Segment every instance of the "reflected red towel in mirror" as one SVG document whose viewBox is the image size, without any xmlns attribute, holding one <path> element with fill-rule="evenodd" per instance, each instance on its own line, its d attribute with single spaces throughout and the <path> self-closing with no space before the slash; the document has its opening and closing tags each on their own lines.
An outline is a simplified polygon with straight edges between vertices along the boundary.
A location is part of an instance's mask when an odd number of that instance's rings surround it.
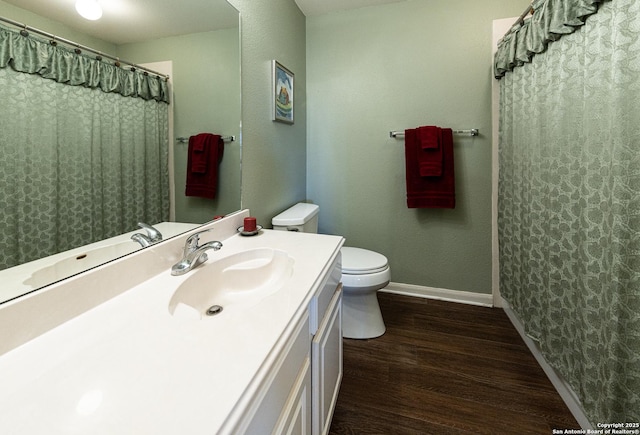
<svg viewBox="0 0 640 435">
<path fill-rule="evenodd" d="M 188 166 L 189 170 L 195 173 L 206 173 L 208 164 L 210 147 L 209 143 L 212 139 L 213 134 L 203 133 L 195 136 L 191 136 L 189 139 L 189 157 L 191 161 Z"/>
<path fill-rule="evenodd" d="M 221 136 L 208 133 L 202 133 L 189 138 L 188 158 L 185 195 L 214 199 L 217 192 L 219 169 L 219 164 L 222 159 L 224 151 L 224 142 Z"/>
</svg>

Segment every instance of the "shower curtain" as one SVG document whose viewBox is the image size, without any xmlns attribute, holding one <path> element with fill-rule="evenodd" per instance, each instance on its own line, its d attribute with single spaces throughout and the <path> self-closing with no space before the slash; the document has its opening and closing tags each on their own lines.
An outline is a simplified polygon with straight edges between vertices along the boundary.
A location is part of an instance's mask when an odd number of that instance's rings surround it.
<svg viewBox="0 0 640 435">
<path fill-rule="evenodd" d="M 0 184 L 0 270 L 9 267 L 136 229 L 139 220 L 154 224 L 169 219 L 168 145 L 168 90 L 163 78 L 124 69 L 20 33 L 0 27 Z"/>
<path fill-rule="evenodd" d="M 496 75 L 500 80 L 499 185 L 500 292 L 523 322 L 527 334 L 537 341 L 546 360 L 569 382 L 592 424 L 629 423 L 634 431 L 640 421 L 640 2 L 633 0 L 591 1 L 583 0 L 542 0 L 534 2 L 535 14 L 524 27 L 505 36 L 496 55 Z"/>
</svg>

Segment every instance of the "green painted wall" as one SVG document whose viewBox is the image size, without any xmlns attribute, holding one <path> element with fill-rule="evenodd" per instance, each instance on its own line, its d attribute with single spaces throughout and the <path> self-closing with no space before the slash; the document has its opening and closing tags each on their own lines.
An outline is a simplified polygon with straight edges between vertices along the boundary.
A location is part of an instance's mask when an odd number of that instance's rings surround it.
<svg viewBox="0 0 640 435">
<path fill-rule="evenodd" d="M 187 137 L 199 133 L 206 132 L 239 137 L 240 121 L 240 54 L 238 28 L 232 28 L 215 31 L 163 38 L 146 42 L 118 46 L 118 54 L 124 59 L 135 59 L 136 63 L 145 63 L 171 60 L 173 64 L 173 75 L 171 79 L 174 99 L 174 132 L 176 137 Z M 202 223 L 210 220 L 217 214 L 225 214 L 240 209 L 240 141 L 226 143 L 223 159 L 219 167 L 218 193 L 215 200 L 184 196 L 185 189 L 188 145 L 175 142 L 174 157 L 176 196 L 176 221 Z"/>
<path fill-rule="evenodd" d="M 259 224 L 270 227 L 271 218 L 294 203 L 306 199 L 306 76 L 305 17 L 300 11 L 293 0 L 272 0 L 266 1 L 244 0 L 228 0 L 241 13 L 242 119 L 243 150 L 242 163 L 242 208 L 249 208 L 258 219 Z M 295 104 L 295 125 L 290 125 L 271 121 L 271 106 L 273 101 L 271 87 L 271 59 L 276 59 L 295 74 L 294 92 Z"/>
<path fill-rule="evenodd" d="M 393 282 L 489 294 L 491 290 L 491 45 L 492 20 L 520 15 L 530 0 L 412 0 L 307 18 L 307 86 L 308 104 L 307 149 L 307 197 L 320 206 L 319 224 L 320 232 L 345 235 L 348 244 L 381 252 L 389 258 Z M 389 131 L 415 127 L 421 125 L 437 125 L 456 129 L 479 128 L 482 135 L 474 139 L 456 137 L 454 143 L 457 203 L 456 209 L 408 209 L 406 205 L 403 139 L 389 139 Z"/>
</svg>

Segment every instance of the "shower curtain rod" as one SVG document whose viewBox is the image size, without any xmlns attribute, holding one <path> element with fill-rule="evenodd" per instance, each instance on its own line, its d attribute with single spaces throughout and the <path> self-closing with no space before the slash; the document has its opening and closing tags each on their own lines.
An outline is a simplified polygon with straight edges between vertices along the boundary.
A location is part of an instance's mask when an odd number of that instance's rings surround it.
<svg viewBox="0 0 640 435">
<path fill-rule="evenodd" d="M 76 53 L 80 54 L 79 51 L 86 51 L 96 54 L 101 57 L 110 59 L 116 61 L 116 66 L 120 66 L 120 64 L 126 64 L 131 66 L 132 70 L 139 69 L 169 80 L 169 76 L 139 65 L 121 59 L 72 41 L 57 36 L 44 31 L 10 19 L 2 16 L 0 16 L 0 21 L 1 21 L 22 29 L 20 33 L 24 36 L 27 36 L 29 31 L 40 35 L 50 39 L 50 44 L 55 45 L 58 41 L 76 48 Z"/>
<path fill-rule="evenodd" d="M 526 9 L 515 22 L 511 27 L 512 30 L 515 26 L 519 26 L 523 24 L 524 20 L 530 13 L 532 14 L 534 10 L 532 5 L 531 5 L 526 8 Z"/>
</svg>

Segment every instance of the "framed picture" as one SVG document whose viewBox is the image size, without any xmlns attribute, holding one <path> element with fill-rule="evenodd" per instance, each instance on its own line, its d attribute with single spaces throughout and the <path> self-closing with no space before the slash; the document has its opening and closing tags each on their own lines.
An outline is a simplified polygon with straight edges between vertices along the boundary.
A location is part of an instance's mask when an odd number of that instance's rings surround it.
<svg viewBox="0 0 640 435">
<path fill-rule="evenodd" d="M 272 120 L 292 124 L 294 123 L 294 74 L 274 59 L 273 62 L 273 86 L 274 96 Z"/>
</svg>

